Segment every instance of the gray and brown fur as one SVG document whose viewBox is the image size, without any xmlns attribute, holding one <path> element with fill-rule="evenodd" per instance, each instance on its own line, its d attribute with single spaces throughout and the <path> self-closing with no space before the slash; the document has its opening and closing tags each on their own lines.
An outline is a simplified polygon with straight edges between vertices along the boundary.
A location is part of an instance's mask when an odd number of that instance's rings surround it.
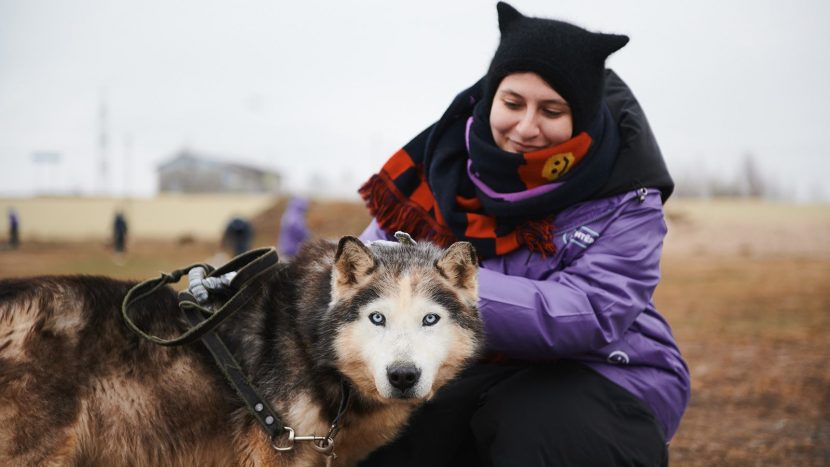
<svg viewBox="0 0 830 467">
<path fill-rule="evenodd" d="M 417 404 L 428 398 L 476 355 L 483 335 L 478 315 L 475 255 L 469 243 L 458 243 L 443 251 L 424 243 L 412 247 L 378 243 L 366 246 L 351 236 L 337 243 L 313 242 L 289 265 L 281 264 L 263 284 L 251 306 L 229 319 L 219 331 L 254 384 L 298 435 L 325 434 L 339 406 L 341 376 L 352 386 L 352 400 L 337 437 L 335 465 L 352 465 L 396 436 Z M 231 390 L 200 343 L 172 348 L 156 346 L 130 332 L 120 318 L 120 305 L 132 283 L 101 277 L 75 276 L 0 280 L 0 465 L 267 465 L 288 466 L 323 465 L 326 459 L 303 442 L 293 451 L 280 453 L 272 449 L 269 439 Z M 427 395 L 383 397 L 369 375 L 368 363 L 361 358 L 366 333 L 381 336 L 398 330 L 366 327 L 366 312 L 380 300 L 405 317 L 411 302 L 440 307 L 445 327 L 425 330 L 427 340 L 439 335 L 443 358 Z M 137 303 L 130 311 L 137 325 L 150 334 L 170 338 L 184 331 L 174 290 L 167 288 Z"/>
</svg>

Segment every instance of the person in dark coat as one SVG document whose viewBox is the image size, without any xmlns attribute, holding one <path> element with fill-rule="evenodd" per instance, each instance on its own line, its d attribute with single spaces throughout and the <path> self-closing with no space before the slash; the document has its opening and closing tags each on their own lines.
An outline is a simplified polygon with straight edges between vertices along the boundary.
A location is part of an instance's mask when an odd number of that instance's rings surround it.
<svg viewBox="0 0 830 467">
<path fill-rule="evenodd" d="M 128 229 L 127 221 L 123 212 L 122 211 L 118 211 L 115 216 L 113 224 L 113 241 L 114 251 L 117 253 L 124 253 L 126 249 L 126 244 Z"/>
<path fill-rule="evenodd" d="M 254 236 L 254 230 L 252 224 L 248 221 L 240 217 L 235 217 L 228 222 L 224 232 L 222 242 L 224 246 L 232 251 L 234 255 L 239 255 L 249 250 Z"/>
<path fill-rule="evenodd" d="M 8 210 L 9 234 L 9 244 L 12 249 L 18 248 L 20 242 L 19 235 L 19 218 L 17 212 L 13 207 Z"/>
</svg>

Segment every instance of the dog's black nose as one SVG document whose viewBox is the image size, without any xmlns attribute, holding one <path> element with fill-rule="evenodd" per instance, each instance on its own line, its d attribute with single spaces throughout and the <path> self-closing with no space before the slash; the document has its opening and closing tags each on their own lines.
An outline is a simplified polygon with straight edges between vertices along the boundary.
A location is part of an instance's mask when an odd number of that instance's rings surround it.
<svg viewBox="0 0 830 467">
<path fill-rule="evenodd" d="M 387 369 L 387 377 L 392 386 L 401 391 L 405 391 L 413 387 L 419 380 L 421 372 L 418 368 L 411 364 L 395 364 Z"/>
</svg>

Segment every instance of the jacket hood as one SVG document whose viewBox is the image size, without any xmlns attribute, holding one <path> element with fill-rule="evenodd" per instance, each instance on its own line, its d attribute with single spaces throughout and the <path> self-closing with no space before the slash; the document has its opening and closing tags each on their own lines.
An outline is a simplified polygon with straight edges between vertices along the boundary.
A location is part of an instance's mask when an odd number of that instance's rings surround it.
<svg viewBox="0 0 830 467">
<path fill-rule="evenodd" d="M 644 112 L 630 89 L 616 73 L 611 70 L 606 70 L 605 81 L 605 100 L 619 128 L 620 140 L 619 152 L 608 180 L 602 188 L 591 197 L 595 199 L 603 198 L 644 187 L 660 189 L 663 204 L 669 198 L 674 189 L 674 183 L 669 173 L 661 152 Z"/>
</svg>

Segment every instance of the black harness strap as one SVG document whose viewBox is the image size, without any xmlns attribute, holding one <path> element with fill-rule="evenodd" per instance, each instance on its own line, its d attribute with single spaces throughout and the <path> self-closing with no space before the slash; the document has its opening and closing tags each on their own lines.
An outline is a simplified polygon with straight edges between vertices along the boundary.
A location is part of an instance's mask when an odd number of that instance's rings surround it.
<svg viewBox="0 0 830 467">
<path fill-rule="evenodd" d="M 214 270 L 211 266 L 203 264 L 194 264 L 168 274 L 164 273 L 158 278 L 145 281 L 132 288 L 126 295 L 122 305 L 122 317 L 129 328 L 138 335 L 154 343 L 164 346 L 177 346 L 191 343 L 200 339 L 210 352 L 223 375 L 254 416 L 271 439 L 285 431 L 284 425 L 273 409 L 248 380 L 239 364 L 215 330 L 220 323 L 248 304 L 257 294 L 253 293 L 261 285 L 260 281 L 278 264 L 277 252 L 272 248 L 263 248 L 248 252 L 235 258 L 220 268 Z M 171 283 L 176 283 L 194 267 L 201 267 L 210 272 L 208 277 L 217 277 L 231 271 L 238 271 L 229 287 L 237 292 L 216 311 L 201 306 L 191 294 L 184 292 L 179 293 L 179 307 L 192 327 L 176 338 L 166 339 L 145 333 L 131 319 L 128 311 L 133 304 Z"/>
<path fill-rule="evenodd" d="M 176 346 L 191 343 L 199 339 L 249 302 L 256 294 L 247 293 L 259 286 L 258 279 L 277 265 L 278 257 L 274 248 L 262 248 L 247 252 L 235 258 L 221 268 L 215 270 L 209 265 L 197 263 L 175 271 L 169 274 L 163 272 L 160 277 L 142 282 L 128 291 L 122 305 L 122 317 L 129 328 L 138 335 L 154 343 L 164 346 Z M 145 333 L 131 319 L 128 312 L 130 306 L 168 284 L 176 283 L 194 267 L 201 267 L 210 272 L 208 277 L 219 276 L 230 271 L 238 270 L 237 276 L 232 280 L 230 288 L 237 291 L 225 304 L 215 311 L 201 306 L 194 300 L 180 300 L 179 307 L 183 310 L 191 308 L 208 317 L 192 327 L 178 337 L 171 339 L 165 339 Z"/>
<path fill-rule="evenodd" d="M 210 330 L 201 337 L 203 343 L 211 353 L 218 367 L 237 394 L 271 438 L 280 435 L 284 430 L 284 426 L 281 420 L 267 401 L 258 392 L 245 375 L 239 364 L 227 347 L 224 342 L 214 330 Z M 196 300 L 188 292 L 180 292 L 180 306 L 187 320 L 195 327 L 206 321 L 201 318 L 196 308 L 184 304 Z"/>
<path fill-rule="evenodd" d="M 145 339 L 162 346 L 178 346 L 201 340 L 210 352 L 228 382 L 271 439 L 272 446 L 278 450 L 291 450 L 295 441 L 314 441 L 313 448 L 326 456 L 333 456 L 334 439 L 340 428 L 341 418 L 349 406 L 350 392 L 348 383 L 341 379 L 341 399 L 337 414 L 327 436 L 295 436 L 292 428 L 285 426 L 271 406 L 248 380 L 241 367 L 215 330 L 222 322 L 245 306 L 254 298 L 263 278 L 278 264 L 277 252 L 272 248 L 262 248 L 245 253 L 233 259 L 225 265 L 217 269 L 205 264 L 195 264 L 138 284 L 128 291 L 122 305 L 122 316 L 129 329 Z M 178 337 L 166 339 L 143 332 L 130 318 L 128 310 L 132 305 L 167 285 L 177 282 L 191 270 L 200 266 L 209 273 L 207 277 L 219 277 L 234 270 L 236 274 L 228 287 L 236 293 L 218 309 L 214 311 L 200 305 L 189 292 L 179 292 L 179 307 L 191 327 Z M 285 447 L 276 444 L 276 437 L 289 432 L 288 443 Z"/>
</svg>

